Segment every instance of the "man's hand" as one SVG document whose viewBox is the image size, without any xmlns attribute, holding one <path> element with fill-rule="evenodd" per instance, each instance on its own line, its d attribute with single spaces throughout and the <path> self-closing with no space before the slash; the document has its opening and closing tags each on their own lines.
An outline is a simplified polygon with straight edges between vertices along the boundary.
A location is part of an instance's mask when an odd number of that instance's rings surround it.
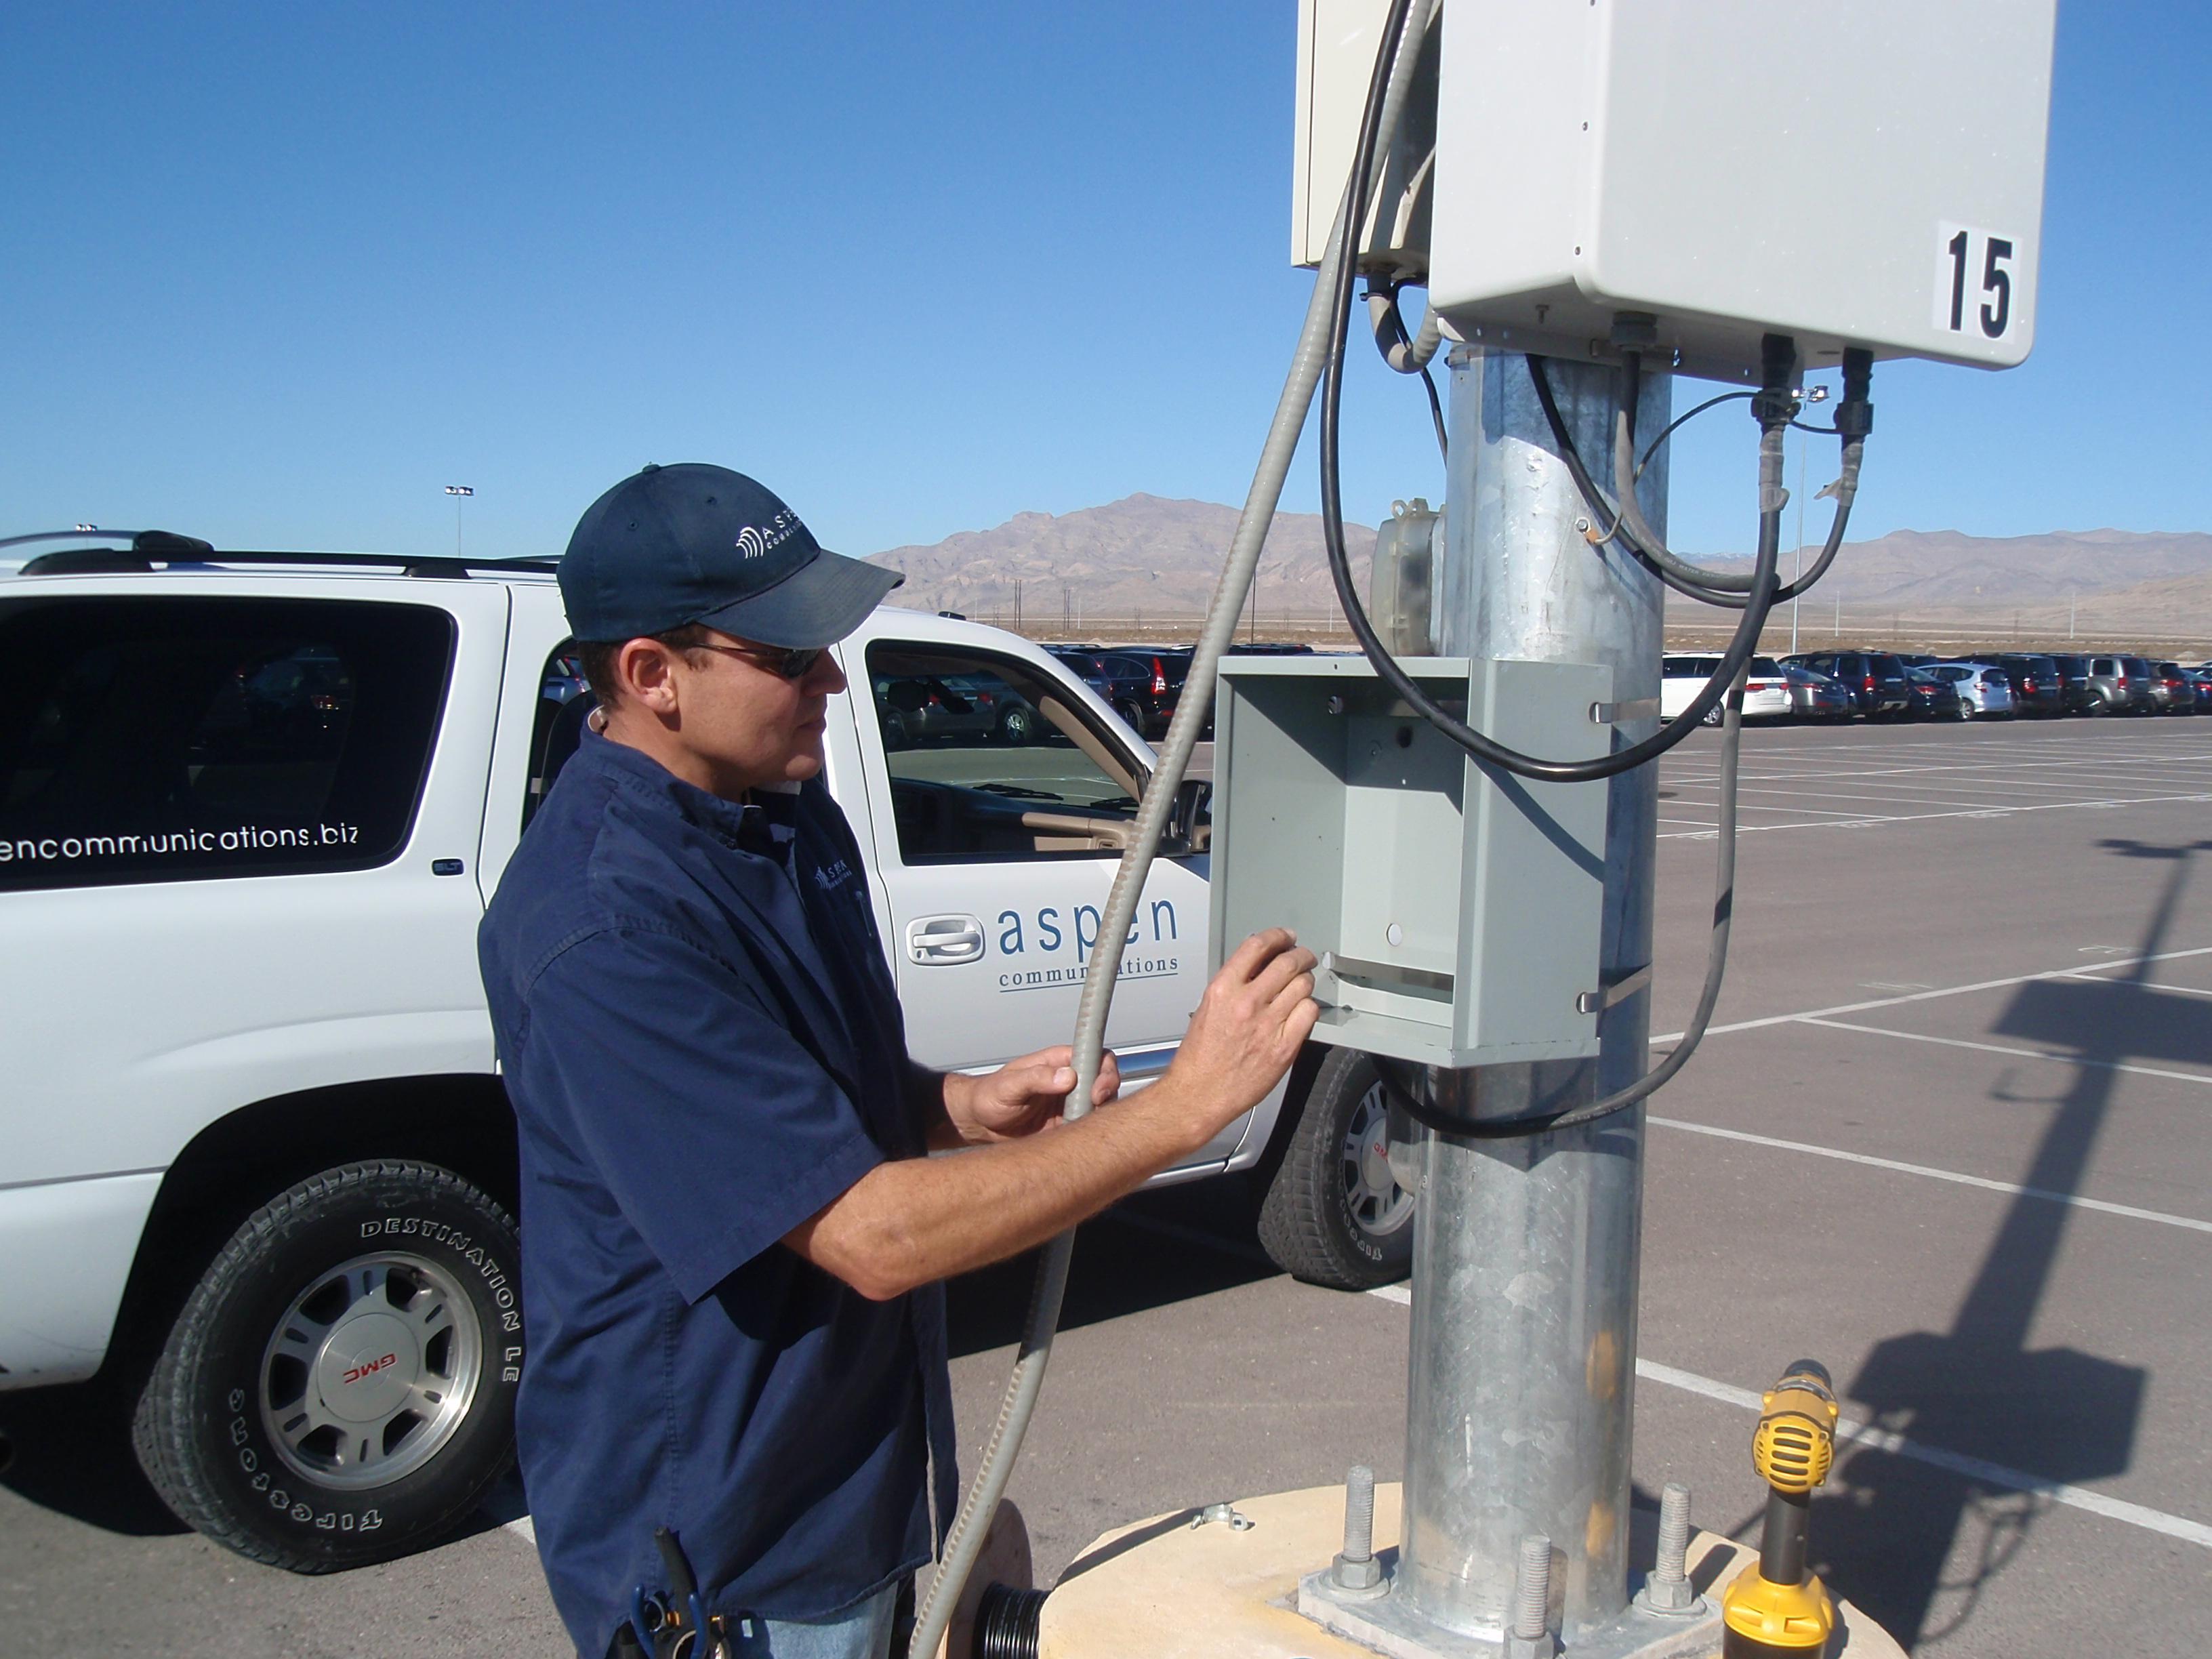
<svg viewBox="0 0 2212 1659">
<path fill-rule="evenodd" d="M 1311 970 L 1318 959 L 1286 929 L 1274 927 L 1245 939 L 1208 985 L 1170 1071 L 1151 1093 L 1168 1092 L 1177 1109 L 1190 1115 L 1191 1150 L 1204 1145 L 1267 1094 L 1293 1063 L 1318 1018 Z"/>
<path fill-rule="evenodd" d="M 1073 1049 L 1066 1044 L 1017 1059 L 994 1073 L 975 1077 L 947 1077 L 945 1099 L 947 1115 L 962 1140 L 973 1145 L 1019 1139 L 1058 1125 L 1066 1097 L 1077 1083 Z M 1110 1051 L 1103 1054 L 1091 1099 L 1094 1107 L 1111 1102 L 1119 1092 L 1121 1079 L 1115 1057 Z"/>
<path fill-rule="evenodd" d="M 1131 1098 L 1049 1133 L 1076 1079 L 1066 1047 L 1030 1054 L 987 1077 L 946 1076 L 940 1083 L 946 1115 L 939 1127 L 969 1140 L 1005 1142 L 958 1158 L 896 1159 L 879 1164 L 784 1238 L 787 1247 L 867 1297 L 881 1300 L 1014 1255 L 1066 1231 L 1203 1146 L 1272 1090 L 1297 1055 L 1320 1012 L 1310 996 L 1315 956 L 1276 928 L 1245 940 L 1208 987 L 1166 1075 Z M 1119 1091 L 1119 1071 L 1109 1054 L 1103 1060 L 1095 1100 L 1103 1105 Z"/>
</svg>

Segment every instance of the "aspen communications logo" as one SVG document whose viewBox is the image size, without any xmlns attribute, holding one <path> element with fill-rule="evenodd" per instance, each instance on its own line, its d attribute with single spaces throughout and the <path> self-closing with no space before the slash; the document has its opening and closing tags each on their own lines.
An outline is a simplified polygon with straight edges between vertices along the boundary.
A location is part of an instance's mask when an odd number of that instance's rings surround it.
<svg viewBox="0 0 2212 1659">
<path fill-rule="evenodd" d="M 776 514 L 765 527 L 747 526 L 739 533 L 735 545 L 746 560 L 763 556 L 788 539 L 800 527 L 795 514 L 787 507 Z"/>
</svg>

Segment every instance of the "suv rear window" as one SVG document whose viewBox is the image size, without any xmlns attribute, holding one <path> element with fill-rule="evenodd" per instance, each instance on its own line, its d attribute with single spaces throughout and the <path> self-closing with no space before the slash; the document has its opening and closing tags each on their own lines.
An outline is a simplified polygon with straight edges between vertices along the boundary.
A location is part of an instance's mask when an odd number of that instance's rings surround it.
<svg viewBox="0 0 2212 1659">
<path fill-rule="evenodd" d="M 406 844 L 444 696 L 453 644 L 451 617 L 435 607 L 325 600 L 128 596 L 29 600 L 0 608 L 0 890 L 43 889 L 367 868 L 390 861 Z"/>
</svg>

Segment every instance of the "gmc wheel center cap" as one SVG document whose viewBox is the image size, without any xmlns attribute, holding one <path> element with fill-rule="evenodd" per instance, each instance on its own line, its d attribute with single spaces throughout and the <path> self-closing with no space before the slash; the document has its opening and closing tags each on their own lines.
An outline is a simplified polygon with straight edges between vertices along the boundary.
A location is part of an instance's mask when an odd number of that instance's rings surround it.
<svg viewBox="0 0 2212 1659">
<path fill-rule="evenodd" d="M 420 1375 L 421 1356 L 415 1335 L 405 1322 L 389 1313 L 374 1312 L 343 1321 L 331 1332 L 317 1366 L 317 1384 L 325 1408 L 331 1417 L 347 1423 L 370 1424 L 389 1416 L 407 1397 Z"/>
<path fill-rule="evenodd" d="M 1395 1183 L 1395 1176 L 1389 1162 L 1386 1140 L 1379 1137 L 1363 1148 L 1360 1162 L 1361 1179 L 1371 1193 L 1386 1196 L 1390 1194 Z"/>
</svg>

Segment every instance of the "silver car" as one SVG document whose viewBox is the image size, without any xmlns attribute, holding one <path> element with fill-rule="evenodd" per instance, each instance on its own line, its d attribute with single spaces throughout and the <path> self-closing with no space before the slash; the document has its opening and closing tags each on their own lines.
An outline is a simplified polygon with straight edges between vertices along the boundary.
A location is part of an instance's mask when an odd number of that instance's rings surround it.
<svg viewBox="0 0 2212 1659">
<path fill-rule="evenodd" d="M 1977 662 L 1939 663 L 1929 665 L 1923 672 L 1952 683 L 1971 717 L 2011 716 L 2015 711 L 2009 676 L 2001 668 Z"/>
</svg>

